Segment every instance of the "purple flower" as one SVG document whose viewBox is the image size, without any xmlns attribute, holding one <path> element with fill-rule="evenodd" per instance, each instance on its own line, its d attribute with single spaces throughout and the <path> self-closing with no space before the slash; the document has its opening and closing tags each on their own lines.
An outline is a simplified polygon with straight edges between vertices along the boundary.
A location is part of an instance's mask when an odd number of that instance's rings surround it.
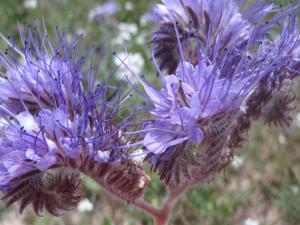
<svg viewBox="0 0 300 225">
<path fill-rule="evenodd" d="M 291 117 L 289 113 L 293 108 L 294 95 L 289 91 L 280 91 L 286 81 L 290 81 L 299 74 L 299 33 L 296 12 L 298 5 L 290 5 L 286 7 L 277 7 L 273 4 L 268 5 L 263 1 L 257 1 L 249 5 L 242 1 L 205 0 L 193 1 L 184 0 L 172 1 L 164 0 L 162 4 L 156 5 L 153 10 L 153 20 L 160 26 L 158 30 L 154 32 L 152 42 L 152 54 L 158 72 L 161 76 L 168 75 L 163 82 L 163 90 L 155 92 L 149 92 L 149 84 L 142 82 L 151 102 L 156 108 L 148 110 L 154 115 L 154 119 L 145 125 L 146 138 L 143 145 L 150 151 L 147 159 L 153 167 L 167 181 L 183 166 L 176 165 L 176 161 L 190 161 L 177 152 L 189 152 L 193 155 L 201 154 L 193 157 L 195 163 L 200 162 L 199 171 L 204 173 L 201 179 L 212 174 L 206 169 L 216 172 L 231 160 L 226 160 L 222 164 L 221 155 L 229 149 L 229 156 L 235 147 L 240 146 L 251 125 L 251 120 L 259 118 L 263 111 L 267 123 L 282 124 L 290 124 Z M 161 123 L 161 121 L 171 123 L 170 119 L 173 114 L 182 115 L 178 109 L 186 107 L 191 117 L 188 126 L 181 117 L 181 124 L 180 128 Z M 199 129 L 202 134 L 202 139 L 193 139 L 187 131 L 195 128 Z M 172 173 L 167 171 L 172 160 L 174 168 Z M 278 90 L 281 96 L 276 95 L 277 99 L 270 101 Z M 190 151 L 190 144 L 198 146 Z M 263 107 L 270 102 L 267 112 Z M 194 150 L 198 148 L 203 150 Z"/>
<path fill-rule="evenodd" d="M 1 125 L 2 134 L 0 138 L 0 189 L 5 193 L 4 198 L 8 206 L 16 201 L 20 201 L 20 212 L 31 202 L 36 213 L 40 214 L 45 209 L 55 215 L 59 215 L 62 211 L 74 208 L 80 200 L 78 189 L 80 181 L 79 171 L 90 176 L 116 195 L 127 201 L 131 201 L 140 196 L 148 182 L 146 176 L 141 169 L 132 162 L 126 146 L 130 141 L 130 137 L 123 137 L 122 131 L 128 129 L 134 119 L 135 113 L 130 114 L 121 122 L 117 122 L 120 112 L 124 115 L 128 114 L 120 107 L 129 97 L 121 97 L 121 86 L 115 88 L 107 83 L 98 83 L 91 64 L 86 63 L 87 55 L 79 56 L 76 47 L 77 40 L 68 41 L 66 33 L 61 34 L 57 31 L 57 39 L 55 43 L 49 40 L 46 30 L 41 31 L 36 21 L 33 28 L 29 27 L 22 33 L 23 48 L 17 48 L 10 40 L 5 41 L 13 47 L 0 55 L 0 64 L 3 69 L 4 78 L 0 79 L 1 97 L 0 114 L 4 119 Z M 128 185 L 120 185 L 124 180 L 129 181 L 126 175 L 127 169 L 131 171 L 135 180 Z M 120 174 L 119 179 L 107 181 L 116 171 Z M 138 185 L 141 177 L 145 181 L 142 186 Z"/>
<path fill-rule="evenodd" d="M 1 53 L 0 58 L 0 63 L 6 72 L 0 79 L 0 97 L 3 104 L 7 109 L 14 113 L 18 113 L 27 109 L 33 113 L 37 112 L 42 108 L 56 108 L 61 104 L 65 104 L 71 106 L 75 104 L 78 96 L 82 91 L 81 83 L 79 82 L 80 76 L 79 72 L 81 69 L 84 56 L 79 60 L 75 58 L 75 42 L 68 43 L 66 33 L 62 34 L 57 33 L 59 41 L 58 45 L 54 47 L 50 41 L 46 32 L 43 36 L 40 30 L 33 32 L 28 28 L 28 36 L 24 32 L 22 38 L 23 48 L 14 47 Z M 14 45 L 12 41 L 6 40 L 9 45 Z M 74 52 L 70 56 L 67 51 Z M 38 45 L 41 40 L 42 42 L 41 46 Z"/>
<path fill-rule="evenodd" d="M 1 155 L 1 178 L 0 182 L 2 186 L 8 184 L 15 178 L 21 176 L 29 172 L 35 171 L 45 171 L 59 161 L 55 155 L 60 152 L 58 146 L 50 139 L 44 136 L 40 129 L 37 119 L 30 114 L 24 111 L 16 116 L 15 121 L 5 122 L 1 127 L 3 133 L 4 133 L 0 143 Z"/>
<path fill-rule="evenodd" d="M 173 176 L 178 183 L 183 170 L 186 178 L 187 174 L 196 172 L 202 180 L 210 177 L 229 163 L 233 148 L 240 145 L 243 136 L 250 126 L 251 111 L 261 107 L 260 96 L 252 96 L 263 86 L 265 90 L 273 86 L 274 81 L 279 80 L 283 77 L 288 77 L 286 72 L 281 76 L 279 71 L 286 71 L 288 65 L 293 65 L 298 60 L 294 53 L 297 53 L 298 37 L 291 38 L 287 41 L 282 34 L 279 40 L 287 45 L 280 51 L 278 50 L 284 45 L 273 43 L 265 37 L 262 41 L 265 25 L 253 29 L 247 41 L 242 44 L 236 42 L 226 47 L 224 51 L 220 51 L 222 44 L 222 35 L 218 34 L 213 46 L 204 46 L 199 43 L 193 46 L 195 54 L 193 57 L 186 55 L 185 50 L 190 50 L 192 45 L 187 45 L 177 42 L 177 46 L 179 50 L 179 63 L 173 73 L 165 73 L 158 68 L 157 69 L 162 79 L 162 89 L 158 90 L 146 81 L 139 79 L 146 93 L 145 99 L 155 107 L 148 106 L 144 109 L 153 114 L 153 118 L 146 121 L 143 131 L 145 134 L 144 145 L 149 152 L 146 159 L 165 182 L 170 182 Z M 175 37 L 180 39 L 180 33 L 176 32 Z M 172 55 L 171 50 L 165 49 L 166 53 Z M 292 98 L 283 98 L 290 103 Z M 176 31 L 177 25 L 172 25 Z M 287 105 L 286 109 L 293 108 Z M 294 32 L 294 27 L 289 29 Z M 272 118 L 275 114 L 269 114 Z M 283 117 L 289 119 L 289 115 Z M 169 62 L 173 59 L 168 58 Z"/>
<path fill-rule="evenodd" d="M 203 44 L 207 43 L 207 39 L 209 38 L 210 44 L 214 44 L 217 37 L 221 32 L 224 39 L 223 47 L 230 45 L 235 41 L 249 38 L 249 30 L 251 29 L 251 25 L 248 20 L 244 19 L 239 9 L 239 6 L 236 1 L 230 0 L 232 1 L 218 0 L 214 1 L 200 0 L 195 1 L 185 0 L 162 0 L 163 4 L 157 4 L 153 10 L 153 20 L 160 24 L 165 24 L 169 23 L 173 24 L 177 21 L 181 24 L 182 28 L 186 30 L 191 29 L 197 33 Z M 273 9 L 271 7 L 263 8 L 264 15 Z"/>
<path fill-rule="evenodd" d="M 170 115 L 170 118 L 166 118 L 158 120 L 156 120 L 153 124 L 149 125 L 149 132 L 145 135 L 144 142 L 144 146 L 151 152 L 155 154 L 160 154 L 166 151 L 170 147 L 179 144 L 188 140 L 196 144 L 199 144 L 203 138 L 203 132 L 199 128 L 195 122 L 195 118 L 191 115 L 190 116 L 191 110 L 185 107 L 175 111 L 175 112 Z"/>
<path fill-rule="evenodd" d="M 110 16 L 114 14 L 119 10 L 118 8 L 118 4 L 114 1 L 110 1 L 103 3 L 95 7 L 94 9 L 90 10 L 89 15 L 89 19 L 92 21 L 96 21 L 100 22 L 102 20 L 106 17 Z"/>
<path fill-rule="evenodd" d="M 284 65 L 281 70 L 276 72 L 276 79 L 281 79 L 281 80 L 289 78 L 289 79 L 293 79 L 294 77 L 299 75 L 300 67 L 300 31 L 299 26 L 300 24 L 296 16 L 297 15 L 290 14 L 282 23 L 281 31 L 279 35 L 274 31 L 269 33 L 273 36 L 276 37 L 274 41 L 269 38 L 265 38 L 262 42 L 262 47 L 266 49 L 265 51 L 269 51 L 268 57 L 270 61 L 276 59 L 274 58 L 280 57 L 287 62 Z"/>
<path fill-rule="evenodd" d="M 245 114 L 241 120 L 248 121 L 262 117 L 266 123 L 283 126 L 290 124 L 292 119 L 290 114 L 295 108 L 295 95 L 291 87 L 294 78 L 298 77 L 300 73 L 300 65 L 299 61 L 300 51 L 300 38 L 297 18 L 295 14 L 290 14 L 285 20 L 281 21 L 280 32 L 278 36 L 278 30 L 270 30 L 269 35 L 260 41 L 259 46 L 259 51 L 248 53 L 252 56 L 256 55 L 259 59 L 258 62 L 263 62 L 260 67 L 270 67 L 269 75 L 260 81 L 260 82 L 245 103 Z M 237 133 L 243 133 L 240 129 Z"/>
<path fill-rule="evenodd" d="M 186 60 L 190 59 L 191 63 L 197 65 L 197 50 L 191 42 L 194 42 L 207 52 L 207 54 L 211 59 L 214 54 L 213 50 L 218 42 L 218 51 L 222 53 L 233 46 L 240 48 L 251 39 L 250 44 L 261 41 L 265 36 L 278 22 L 281 18 L 295 9 L 291 7 L 283 8 L 279 8 L 272 4 L 268 5 L 263 1 L 257 1 L 250 5 L 246 1 L 224 0 L 217 0 L 213 1 L 203 0 L 192 1 L 188 0 L 178 0 L 174 1 L 168 0 L 162 0 L 163 4 L 156 4 L 152 13 L 154 22 L 161 26 L 153 35 L 152 43 L 153 49 L 153 55 L 158 61 L 159 68 L 162 70 L 166 69 L 170 73 L 174 73 L 181 57 L 182 51 Z M 265 23 L 265 19 L 267 15 L 271 15 L 272 12 L 275 15 L 270 20 Z M 178 48 L 178 43 L 182 44 L 182 49 Z"/>
<path fill-rule="evenodd" d="M 220 73 L 220 70 L 217 65 L 208 65 L 206 60 L 202 59 L 197 66 L 193 66 L 190 62 L 185 62 L 178 65 L 175 75 L 170 75 L 163 78 L 163 86 L 162 90 L 157 90 L 145 81 L 141 80 L 149 100 L 155 107 L 149 110 L 155 117 L 154 122 L 146 125 L 146 135 L 144 141 L 145 147 L 151 152 L 155 154 L 160 154 L 166 151 L 168 147 L 182 143 L 188 140 L 196 144 L 200 144 L 203 138 L 203 132 L 201 128 L 215 117 L 222 114 L 224 117 L 235 113 L 239 108 L 244 99 L 255 85 L 260 75 L 255 78 L 253 73 L 245 71 L 240 71 L 229 78 Z"/>
</svg>

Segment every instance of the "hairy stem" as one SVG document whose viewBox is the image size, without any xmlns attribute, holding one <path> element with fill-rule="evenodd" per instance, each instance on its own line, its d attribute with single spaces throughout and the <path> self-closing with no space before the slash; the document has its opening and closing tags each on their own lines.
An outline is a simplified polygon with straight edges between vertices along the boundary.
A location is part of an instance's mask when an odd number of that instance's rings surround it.
<svg viewBox="0 0 300 225">
<path fill-rule="evenodd" d="M 178 199 L 185 193 L 190 184 L 189 182 L 184 182 L 176 187 L 168 187 L 168 194 L 163 201 L 160 207 L 155 207 L 148 203 L 141 197 L 134 199 L 129 198 L 125 193 L 118 189 L 113 187 L 113 186 L 106 182 L 105 178 L 97 174 L 96 170 L 90 170 L 83 168 L 83 172 L 90 177 L 95 181 L 103 188 L 110 193 L 115 197 L 128 203 L 130 203 L 135 207 L 142 210 L 147 214 L 153 217 L 154 221 L 155 221 L 155 225 L 167 225 L 173 208 Z"/>
<path fill-rule="evenodd" d="M 188 188 L 190 183 L 186 182 L 179 185 L 178 187 L 174 188 L 169 188 L 169 193 L 164 200 L 162 204 L 159 208 L 156 208 L 147 203 L 143 200 L 141 199 L 134 202 L 132 203 L 135 207 L 140 209 L 147 213 L 147 214 L 152 216 L 155 222 L 155 225 L 167 225 L 173 208 L 177 201 L 185 192 Z"/>
<path fill-rule="evenodd" d="M 142 210 L 143 211 L 149 215 L 150 215 L 154 218 L 158 216 L 160 212 L 159 209 L 160 208 L 157 208 L 144 201 L 144 199 L 139 199 L 135 201 L 131 204 L 135 207 Z"/>
</svg>

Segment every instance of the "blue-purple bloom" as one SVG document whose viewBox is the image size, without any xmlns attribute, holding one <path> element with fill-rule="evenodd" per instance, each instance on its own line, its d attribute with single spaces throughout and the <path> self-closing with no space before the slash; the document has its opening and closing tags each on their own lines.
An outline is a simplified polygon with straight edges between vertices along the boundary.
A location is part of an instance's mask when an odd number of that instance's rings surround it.
<svg viewBox="0 0 300 225">
<path fill-rule="evenodd" d="M 272 4 L 266 6 L 264 1 L 258 1 L 244 7 L 241 5 L 247 1 L 230 1 L 220 0 L 212 1 L 200 0 L 196 1 L 182 0 L 174 1 L 164 0 L 162 4 L 156 5 L 153 10 L 153 20 L 161 26 L 153 35 L 152 43 L 153 60 L 162 79 L 162 89 L 158 90 L 146 81 L 140 79 L 146 93 L 145 99 L 154 106 L 145 108 L 153 114 L 153 119 L 146 121 L 143 131 L 145 134 L 144 145 L 148 152 L 146 159 L 155 171 L 168 183 L 173 176 L 178 184 L 183 171 L 186 177 L 193 173 L 197 182 L 201 182 L 214 174 L 230 162 L 234 148 L 240 147 L 251 125 L 251 120 L 258 119 L 263 112 L 269 118 L 265 119 L 267 123 L 282 124 L 289 124 L 291 119 L 287 112 L 295 108 L 291 106 L 295 98 L 291 93 L 282 90 L 283 84 L 299 75 L 299 31 L 297 27 L 298 22 L 295 13 L 298 6 L 278 7 Z M 267 112 L 263 111 L 266 105 L 279 91 L 275 101 L 272 100 Z M 281 34 L 277 35 L 280 28 Z"/>
<path fill-rule="evenodd" d="M 95 22 L 95 21 L 99 22 L 107 17 L 108 17 L 114 14 L 119 10 L 118 5 L 115 1 L 112 0 L 101 4 L 100 4 L 93 9 L 89 12 L 89 18 L 90 20 Z"/>
<path fill-rule="evenodd" d="M 268 57 L 270 62 L 279 56 L 284 59 L 288 59 L 288 63 L 286 63 L 280 71 L 275 71 L 277 72 L 275 77 L 278 79 L 292 79 L 299 75 L 300 65 L 300 24 L 297 16 L 293 14 L 289 14 L 282 22 L 281 30 L 279 35 L 275 32 L 270 31 L 270 34 L 275 37 L 274 41 L 270 38 L 263 39 L 261 43 L 262 47 L 266 49 L 265 51 L 269 51 Z"/>
<path fill-rule="evenodd" d="M 168 147 L 182 143 L 188 140 L 196 144 L 200 144 L 203 138 L 203 132 L 200 126 L 210 122 L 216 116 L 222 114 L 224 117 L 236 112 L 239 108 L 243 100 L 248 94 L 251 89 L 255 86 L 257 79 L 260 75 L 255 76 L 254 72 L 241 71 L 237 74 L 233 74 L 230 78 L 222 77 L 219 68 L 215 65 L 208 65 L 208 61 L 202 58 L 197 66 L 193 66 L 190 62 L 184 62 L 179 65 L 174 75 L 170 75 L 163 78 L 163 88 L 159 91 L 146 82 L 142 81 L 145 90 L 148 95 L 148 100 L 156 106 L 149 111 L 156 117 L 153 123 L 148 124 L 146 127 L 147 132 L 144 141 L 145 146 L 151 153 L 160 154 L 166 151 Z"/>
<path fill-rule="evenodd" d="M 267 36 L 274 33 L 272 28 L 276 27 L 282 17 L 294 11 L 296 7 L 279 9 L 273 4 L 265 6 L 262 1 L 255 2 L 250 7 L 240 10 L 242 1 L 227 1 L 223 0 L 211 1 L 200 0 L 196 1 L 181 0 L 175 1 L 163 0 L 163 4 L 156 5 L 153 10 L 153 20 L 160 24 L 160 28 L 153 36 L 153 50 L 154 58 L 158 58 L 159 69 L 167 68 L 169 72 L 167 77 L 163 78 L 163 90 L 159 92 L 149 87 L 147 83 L 143 82 L 146 91 L 155 107 L 152 112 L 158 119 L 159 123 L 163 124 L 161 119 L 174 125 L 174 113 L 181 119 L 177 121 L 181 126 L 181 131 L 186 134 L 178 136 L 178 132 L 172 131 L 173 139 L 168 136 L 164 140 L 160 130 L 153 129 L 146 134 L 145 143 L 146 148 L 154 153 L 163 153 L 168 147 L 174 143 L 174 139 L 183 142 L 190 138 L 195 143 L 200 143 L 203 138 L 192 138 L 187 129 L 185 120 L 191 122 L 191 119 L 186 120 L 187 116 L 195 121 L 189 127 L 193 129 L 216 115 L 237 112 L 243 101 L 260 82 L 265 82 L 270 87 L 274 88 L 275 82 L 279 82 L 298 73 L 299 69 L 299 33 L 295 15 L 290 14 L 284 23 L 281 34 L 273 41 Z M 270 20 L 265 23 L 264 18 L 271 12 L 276 13 Z M 196 39 L 196 47 L 191 43 L 190 38 Z M 179 58 L 174 60 L 174 48 Z M 155 120 L 158 127 L 163 127 Z M 206 57 L 199 57 L 202 53 Z"/>
<path fill-rule="evenodd" d="M 198 44 L 202 49 L 206 49 L 207 55 L 211 58 L 214 54 L 212 50 L 218 41 L 219 46 L 218 50 L 221 54 L 233 45 L 240 47 L 249 42 L 250 38 L 252 44 L 263 40 L 271 28 L 275 27 L 282 17 L 293 11 L 295 7 L 280 8 L 273 4 L 267 4 L 266 1 L 256 1 L 250 4 L 245 0 L 238 1 L 234 0 L 217 0 L 213 1 L 201 0 L 197 0 L 193 1 L 189 0 L 162 0 L 162 4 L 155 5 L 152 11 L 153 21 L 161 27 L 154 32 L 152 42 L 154 57 L 158 60 L 158 64 L 161 70 L 165 69 L 170 73 L 174 73 L 180 60 L 180 51 L 178 47 L 178 42 L 181 42 L 183 51 L 185 55 L 191 58 L 191 63 L 197 65 L 197 49 L 190 45 L 191 39 Z"/>
<path fill-rule="evenodd" d="M 89 55 L 78 55 L 77 46 L 77 39 L 68 41 L 67 34 L 56 32 L 57 38 L 55 43 L 49 40 L 46 29 L 41 31 L 37 22 L 33 26 L 21 32 L 21 40 L 23 45 L 20 49 L 11 41 L 4 39 L 12 48 L 0 53 L 1 72 L 0 91 L 1 98 L 0 113 L 2 117 L 0 144 L 0 189 L 5 193 L 4 198 L 9 206 L 19 199 L 21 212 L 30 202 L 38 215 L 45 208 L 54 215 L 59 215 L 62 211 L 74 208 L 80 200 L 78 189 L 80 181 L 79 172 L 83 172 L 95 179 L 108 190 L 127 201 L 131 201 L 141 195 L 147 183 L 143 170 L 132 162 L 124 147 L 130 140 L 122 136 L 122 131 L 129 128 L 134 117 L 134 113 L 125 118 L 122 122 L 117 122 L 121 104 L 129 97 L 121 97 L 121 88 L 115 88 L 109 85 L 108 80 L 100 83 L 97 78 L 91 64 L 86 63 Z M 129 169 L 134 181 L 129 183 L 126 170 Z M 118 179 L 111 179 L 118 173 Z M 144 179 L 143 186 L 139 183 Z"/>
<path fill-rule="evenodd" d="M 249 38 L 250 31 L 252 28 L 250 21 L 244 18 L 243 14 L 248 12 L 240 12 L 238 3 L 236 1 L 218 0 L 214 1 L 198 0 L 194 1 L 188 0 L 162 0 L 162 4 L 155 5 L 153 12 L 153 20 L 159 24 L 163 24 L 179 22 L 179 23 L 183 30 L 195 33 L 199 39 L 204 44 L 206 44 L 208 38 L 210 44 L 214 44 L 218 35 L 222 34 L 223 38 L 222 47 L 230 46 L 234 41 L 241 41 Z M 260 11 L 260 16 L 264 16 L 272 10 L 272 6 L 262 8 L 260 4 L 260 8 L 256 8 L 255 11 Z"/>
</svg>

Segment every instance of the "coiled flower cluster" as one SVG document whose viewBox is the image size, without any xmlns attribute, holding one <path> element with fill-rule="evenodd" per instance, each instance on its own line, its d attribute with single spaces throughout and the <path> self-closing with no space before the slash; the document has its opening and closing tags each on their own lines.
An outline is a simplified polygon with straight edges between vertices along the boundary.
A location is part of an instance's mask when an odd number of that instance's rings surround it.
<svg viewBox="0 0 300 225">
<path fill-rule="evenodd" d="M 135 112 L 130 114 L 120 122 L 116 122 L 120 111 L 124 114 L 121 108 L 122 103 L 128 99 L 129 95 L 123 95 L 121 88 L 115 88 L 110 85 L 107 77 L 101 84 L 94 72 L 92 63 L 88 64 L 88 55 L 79 55 L 77 48 L 77 39 L 68 41 L 67 33 L 56 32 L 56 42 L 51 42 L 45 28 L 41 29 L 37 21 L 31 26 L 25 27 L 21 32 L 22 47 L 17 47 L 14 42 L 6 39 L 11 48 L 1 53 L 0 62 L 2 66 L 0 89 L 1 102 L 0 111 L 1 117 L 0 162 L 0 186 L 8 206 L 20 199 L 20 212 L 31 202 L 35 211 L 38 215 L 45 209 L 52 214 L 57 215 L 76 206 L 80 199 L 80 172 L 92 177 L 115 195 L 126 201 L 132 201 L 141 195 L 148 182 L 148 178 L 138 164 L 131 159 L 129 152 L 121 148 L 131 141 L 127 138 L 123 138 L 122 131 L 128 129 L 135 116 Z"/>
<path fill-rule="evenodd" d="M 299 58 L 300 54 L 299 25 L 296 16 L 297 6 L 278 7 L 273 4 L 265 5 L 263 1 L 257 1 L 247 8 L 241 6 L 246 1 L 207 1 L 203 0 L 189 1 L 182 0 L 174 1 L 162 0 L 163 4 L 157 4 L 153 10 L 153 21 L 160 25 L 158 30 L 153 33 L 152 46 L 152 54 L 161 78 L 161 91 L 144 80 L 140 79 L 146 93 L 145 99 L 151 104 L 145 108 L 152 113 L 154 119 L 145 121 L 143 132 L 145 133 L 144 146 L 149 152 L 146 159 L 154 169 L 167 184 L 173 181 L 178 184 L 182 178 L 193 183 L 201 182 L 208 179 L 230 162 L 235 148 L 242 146 L 253 121 L 259 118 L 263 118 L 267 124 L 284 125 L 289 125 L 292 119 L 290 114 L 295 108 L 295 98 L 291 88 L 292 80 L 299 75 Z"/>
</svg>

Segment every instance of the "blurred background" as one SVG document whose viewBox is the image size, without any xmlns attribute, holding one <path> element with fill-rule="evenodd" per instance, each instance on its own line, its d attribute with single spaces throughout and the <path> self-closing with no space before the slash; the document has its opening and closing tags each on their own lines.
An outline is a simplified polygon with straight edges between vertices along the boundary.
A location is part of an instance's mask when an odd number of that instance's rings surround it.
<svg viewBox="0 0 300 225">
<path fill-rule="evenodd" d="M 208 184 L 190 190 L 185 197 L 179 201 L 172 216 L 170 224 L 179 225 L 300 225 L 300 113 L 298 108 L 294 115 L 294 122 L 290 128 L 283 128 L 268 127 L 260 121 L 254 124 L 249 135 L 249 140 L 243 149 L 238 150 L 231 165 Z M 51 37 L 56 26 L 61 30 L 67 29 L 70 35 L 82 35 L 82 46 L 85 50 L 92 46 L 101 60 L 101 73 L 109 73 L 115 69 L 119 63 L 112 55 L 113 50 L 121 57 L 125 57 L 128 50 L 130 63 L 136 73 L 145 75 L 149 80 L 155 80 L 156 76 L 150 57 L 150 49 L 151 32 L 154 28 L 149 21 L 149 9 L 160 0 L 121 0 L 115 1 L 83 0 L 0 0 L 0 31 L 3 35 L 18 36 L 17 22 L 29 24 L 36 16 L 40 21 L 43 17 Z M 42 217 L 36 217 L 29 206 L 21 216 L 18 212 L 16 206 L 6 209 L 1 200 L 0 207 L 0 225 L 60 225 L 64 224 L 69 225 L 151 225 L 153 220 L 141 212 L 107 195 L 99 186 L 89 179 L 84 178 L 82 188 L 82 200 L 76 209 L 58 218 L 46 214 Z M 146 190 L 146 199 L 154 205 L 159 205 L 165 190 L 163 186 L 155 175 L 151 175 L 152 182 L 150 187 Z M 122 66 L 116 73 L 116 79 L 124 79 L 124 75 L 129 73 Z M 300 85 L 295 84 L 295 90 L 300 97 Z M 4 48 L 5 44 L 1 39 L 0 47 Z M 276 1 L 281 4 L 285 4 L 289 1 Z"/>
</svg>

